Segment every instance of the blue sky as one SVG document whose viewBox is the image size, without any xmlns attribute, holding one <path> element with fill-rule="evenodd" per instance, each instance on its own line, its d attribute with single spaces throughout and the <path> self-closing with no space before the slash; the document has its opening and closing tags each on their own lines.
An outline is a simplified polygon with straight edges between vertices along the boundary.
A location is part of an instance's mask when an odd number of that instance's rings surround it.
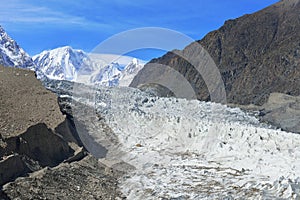
<svg viewBox="0 0 300 200">
<path fill-rule="evenodd" d="M 261 9 L 278 1 L 279 0 L 169 0 L 67 0 L 0 0 L 1 4 L 0 11 L 0 23 L 11 37 L 17 41 L 21 47 L 31 55 L 35 55 L 41 51 L 67 45 L 89 52 L 102 41 L 115 34 L 130 29 L 144 27 L 162 27 L 178 31 L 196 40 L 200 39 L 207 33 L 220 27 L 228 19 L 233 19 L 243 15 L 252 13 Z M 162 53 L 161 51 L 150 51 L 135 52 L 136 56 L 144 59 L 148 59 L 152 56 L 157 56 Z"/>
</svg>

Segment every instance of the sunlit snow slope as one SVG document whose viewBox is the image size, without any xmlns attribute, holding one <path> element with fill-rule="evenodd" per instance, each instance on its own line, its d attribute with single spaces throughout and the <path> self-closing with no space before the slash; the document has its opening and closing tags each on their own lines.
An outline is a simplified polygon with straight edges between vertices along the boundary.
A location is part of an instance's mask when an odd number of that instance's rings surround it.
<svg viewBox="0 0 300 200">
<path fill-rule="evenodd" d="M 119 60 L 112 60 L 112 62 L 106 63 L 110 55 L 100 54 L 88 54 L 81 50 L 74 49 L 69 46 L 62 47 L 45 51 L 33 57 L 34 63 L 36 64 L 38 73 L 38 78 L 45 76 L 51 79 L 61 80 L 65 80 L 84 83 L 89 84 L 99 84 L 107 86 L 115 86 L 117 85 L 128 86 L 134 77 L 143 66 L 143 62 L 139 62 L 136 58 L 131 58 L 124 56 L 115 56 Z M 87 78 L 82 78 L 86 75 Z M 123 62 L 127 62 L 124 64 Z M 81 77 L 80 79 L 77 77 Z"/>
<path fill-rule="evenodd" d="M 4 29 L 0 26 L 0 64 L 4 66 L 14 67 L 30 69 L 30 70 L 34 70 L 35 68 L 33 61 L 29 55 L 6 33 Z"/>
</svg>

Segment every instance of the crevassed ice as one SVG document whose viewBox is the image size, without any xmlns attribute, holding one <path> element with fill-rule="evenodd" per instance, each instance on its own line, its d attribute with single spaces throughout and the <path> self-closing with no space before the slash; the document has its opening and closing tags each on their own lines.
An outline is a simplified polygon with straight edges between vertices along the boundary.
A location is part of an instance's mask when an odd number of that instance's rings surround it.
<svg viewBox="0 0 300 200">
<path fill-rule="evenodd" d="M 184 99 L 152 97 L 138 90 L 131 88 L 111 88 L 99 87 L 96 93 L 96 108 L 118 139 L 119 144 L 116 148 L 113 144 L 102 143 L 109 149 L 115 152 L 108 159 L 123 161 L 135 167 L 134 171 L 130 172 L 120 180 L 122 192 L 130 199 L 157 199 L 161 198 L 172 199 L 215 199 L 219 198 L 236 199 L 295 199 L 299 198 L 300 188 L 300 136 L 295 134 L 269 128 L 265 125 L 260 124 L 258 120 L 237 108 L 230 108 L 219 104 L 202 102 L 195 100 L 188 101 Z"/>
</svg>

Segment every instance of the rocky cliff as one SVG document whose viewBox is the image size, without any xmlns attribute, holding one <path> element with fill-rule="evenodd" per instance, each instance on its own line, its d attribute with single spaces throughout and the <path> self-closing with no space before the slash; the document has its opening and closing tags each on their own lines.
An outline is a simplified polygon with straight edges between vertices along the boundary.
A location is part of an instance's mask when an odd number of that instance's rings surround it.
<svg viewBox="0 0 300 200">
<path fill-rule="evenodd" d="M 208 34 L 201 40 L 196 41 L 206 49 L 215 62 L 221 74 L 225 86 L 228 102 L 240 104 L 263 104 L 267 99 L 270 93 L 275 92 L 279 92 L 291 95 L 300 95 L 300 33 L 300 15 L 299 17 L 300 3 L 298 0 L 283 0 L 275 4 L 251 15 L 245 15 L 237 19 L 226 21 L 224 25 L 219 29 Z M 167 65 L 178 71 L 188 80 L 195 91 L 198 99 L 205 100 L 210 100 L 209 92 L 201 76 L 190 63 L 178 56 L 173 52 L 169 52 L 158 59 L 154 59 L 144 67 L 131 83 L 131 86 L 137 87 L 145 82 L 145 78 L 150 77 L 151 70 L 149 70 L 155 63 Z M 188 45 L 183 51 L 189 52 L 192 45 Z M 167 76 L 168 70 L 164 73 L 160 74 L 162 78 Z"/>
</svg>

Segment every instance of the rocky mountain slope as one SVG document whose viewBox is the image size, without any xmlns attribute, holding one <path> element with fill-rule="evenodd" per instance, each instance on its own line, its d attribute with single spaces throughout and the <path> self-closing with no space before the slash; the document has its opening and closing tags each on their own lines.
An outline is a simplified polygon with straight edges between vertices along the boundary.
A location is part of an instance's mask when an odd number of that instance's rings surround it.
<svg viewBox="0 0 300 200">
<path fill-rule="evenodd" d="M 57 97 L 49 91 L 47 91 L 37 79 L 32 71 L 22 70 L 15 68 L 0 67 L 0 96 L 0 116 L 1 120 L 0 125 L 0 134 L 1 138 L 0 155 L 1 159 L 0 164 L 0 183 L 1 185 L 19 176 L 46 166 L 54 166 L 73 155 L 77 146 L 75 141 L 65 141 L 60 134 L 72 136 L 66 117 L 60 111 L 57 101 Z"/>
<path fill-rule="evenodd" d="M 29 55 L 9 36 L 1 26 L 0 27 L 0 65 L 13 67 L 24 68 L 34 70 L 35 68 L 33 61 Z"/>
<path fill-rule="evenodd" d="M 33 57 L 34 62 L 37 67 L 36 70 L 39 78 L 45 76 L 50 79 L 65 80 L 85 83 L 88 84 L 98 84 L 110 86 L 114 86 L 119 85 L 120 81 L 124 85 L 128 86 L 132 79 L 143 66 L 143 64 L 138 61 L 134 58 L 132 58 L 125 63 L 119 63 L 119 60 L 115 61 L 111 63 L 105 63 L 103 58 L 107 57 L 103 55 L 95 55 L 97 54 L 90 55 L 86 53 L 81 50 L 77 50 L 67 46 L 51 50 L 45 51 Z M 81 78 L 85 76 L 89 77 L 87 79 Z"/>
<path fill-rule="evenodd" d="M 300 33 L 300 20 L 299 16 L 300 4 L 299 0 L 284 0 L 253 14 L 243 16 L 237 19 L 226 21 L 224 25 L 219 29 L 208 34 L 201 40 L 196 41 L 206 49 L 215 62 L 220 72 L 225 85 L 227 96 L 227 101 L 231 103 L 242 104 L 263 104 L 267 99 L 270 93 L 275 92 L 279 92 L 294 95 L 300 95 Z M 190 83 L 196 92 L 198 99 L 205 100 L 209 100 L 210 98 L 207 88 L 201 76 L 193 66 L 177 55 L 173 52 L 168 52 L 167 54 L 158 59 L 154 59 L 142 69 L 130 85 L 134 87 L 144 83 L 147 78 L 151 79 L 149 72 L 152 64 L 157 63 L 167 65 L 180 72 Z M 190 45 L 184 49 L 184 52 L 193 52 Z M 165 77 L 170 72 L 166 71 L 161 77 Z"/>
</svg>

